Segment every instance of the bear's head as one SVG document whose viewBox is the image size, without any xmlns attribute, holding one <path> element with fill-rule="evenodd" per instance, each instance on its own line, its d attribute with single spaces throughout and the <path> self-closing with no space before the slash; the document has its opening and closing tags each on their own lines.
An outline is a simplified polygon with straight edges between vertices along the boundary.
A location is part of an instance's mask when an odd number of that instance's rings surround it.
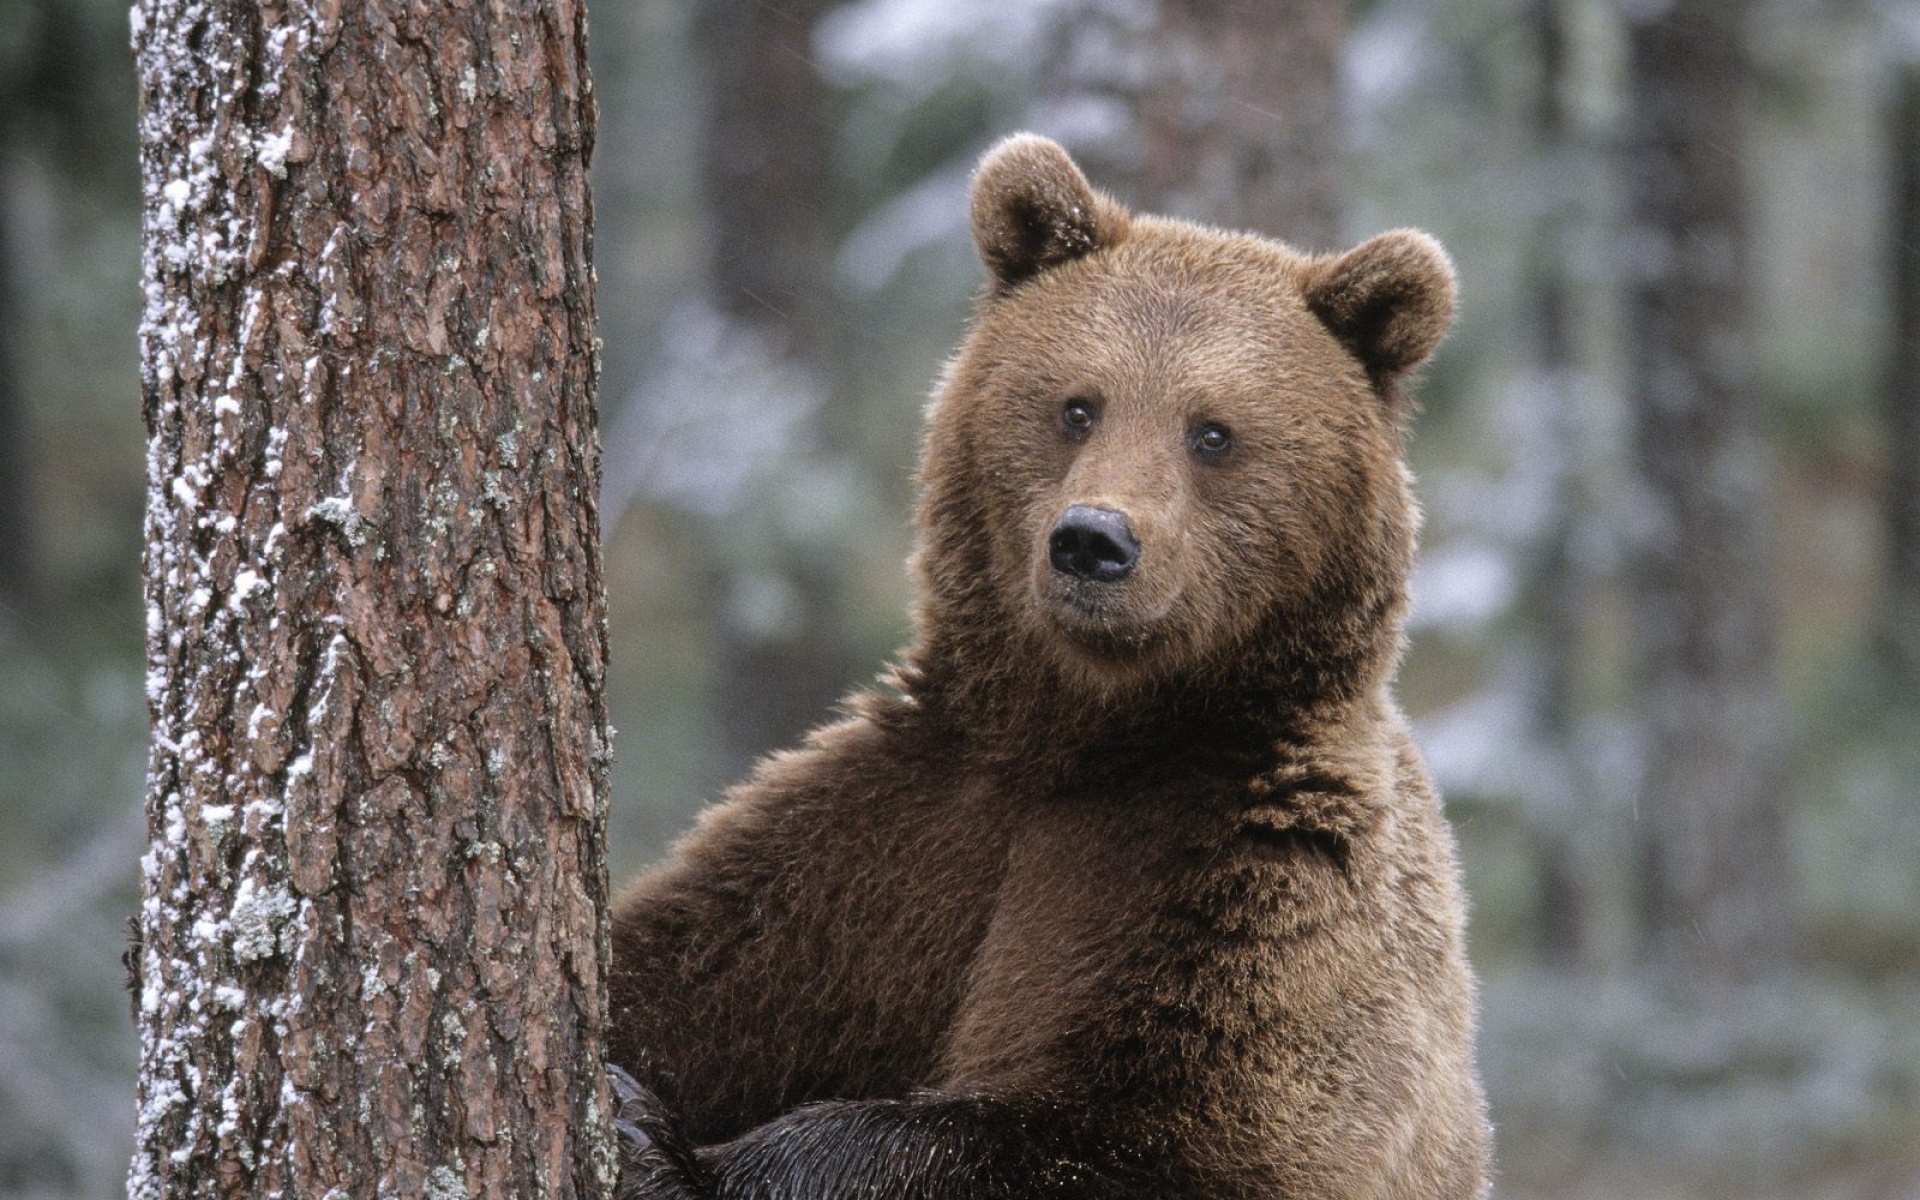
<svg viewBox="0 0 1920 1200">
<path fill-rule="evenodd" d="M 1322 677 L 1392 669 L 1417 518 L 1401 453 L 1406 377 L 1429 357 L 1452 320 L 1455 276 L 1444 252 L 1430 236 L 1408 230 L 1383 234 L 1342 255 L 1309 256 L 1267 239 L 1133 214 L 1093 189 L 1063 149 L 1042 137 L 1018 134 L 988 152 L 972 183 L 972 229 L 991 279 L 970 334 L 948 366 L 932 409 L 921 469 L 920 628 L 927 652 L 945 644 L 976 674 L 1008 669 L 1084 697 L 1109 699 L 1171 685 L 1306 687 Z"/>
</svg>

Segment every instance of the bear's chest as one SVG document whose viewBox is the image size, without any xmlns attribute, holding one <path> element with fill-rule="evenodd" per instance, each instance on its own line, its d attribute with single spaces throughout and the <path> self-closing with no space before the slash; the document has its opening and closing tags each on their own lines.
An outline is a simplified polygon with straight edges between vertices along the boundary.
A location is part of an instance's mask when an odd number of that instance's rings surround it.
<svg viewBox="0 0 1920 1200">
<path fill-rule="evenodd" d="M 970 968 L 962 1010 L 949 1045 L 949 1062 L 968 1083 L 1048 1077 L 1060 1064 L 1098 1062 L 1116 1088 L 1173 1070 L 1259 1075 L 1270 1068 L 1275 1040 L 1335 1003 L 1356 892 L 1349 860 L 1244 801 L 1242 784 L 1207 788 L 1142 787 L 1055 795 L 1028 808 L 1014 836 L 986 936 Z"/>
<path fill-rule="evenodd" d="M 1158 945 L 1179 946 L 1191 956 L 1278 963 L 1289 943 L 1334 920 L 1367 891 L 1370 855 L 1364 830 L 1374 822 L 1357 797 L 1327 798 L 1254 790 L 1254 772 L 1239 763 L 1208 774 L 1175 762 L 1128 771 L 1095 771 L 1022 799 L 998 906 L 1010 921 L 1033 922 L 1071 944 L 1109 940 L 1130 956 Z"/>
</svg>

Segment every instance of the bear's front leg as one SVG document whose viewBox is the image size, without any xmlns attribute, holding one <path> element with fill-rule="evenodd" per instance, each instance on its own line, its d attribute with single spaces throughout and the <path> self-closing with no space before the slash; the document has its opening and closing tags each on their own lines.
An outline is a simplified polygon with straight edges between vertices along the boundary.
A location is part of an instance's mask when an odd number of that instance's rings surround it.
<svg viewBox="0 0 1920 1200">
<path fill-rule="evenodd" d="M 797 1109 L 728 1143 L 687 1154 L 670 1122 L 646 1099 L 622 1106 L 622 1132 L 632 1145 L 620 1191 L 621 1200 L 1051 1200 L 1087 1200 L 1128 1195 L 1123 1157 L 1099 1147 L 1084 1114 L 1052 1102 L 924 1093 L 909 1099 L 819 1103 Z"/>
<path fill-rule="evenodd" d="M 618 1200 L 704 1200 L 713 1195 L 714 1181 L 684 1137 L 681 1127 L 654 1093 L 621 1068 L 610 1064 L 607 1071 L 616 1100 L 615 1129 L 621 1140 L 621 1176 L 617 1194 Z"/>
</svg>

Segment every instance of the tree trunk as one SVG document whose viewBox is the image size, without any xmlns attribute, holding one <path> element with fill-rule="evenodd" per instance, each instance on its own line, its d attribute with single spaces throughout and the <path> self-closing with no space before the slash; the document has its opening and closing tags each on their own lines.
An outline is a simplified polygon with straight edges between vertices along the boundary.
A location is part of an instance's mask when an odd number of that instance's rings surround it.
<svg viewBox="0 0 1920 1200">
<path fill-rule="evenodd" d="M 11 237 L 11 196 L 0 187 L 0 638 L 8 637 L 6 627 L 17 620 L 24 621 L 39 591 L 39 562 L 35 544 L 36 489 L 32 486 L 26 411 L 20 384 L 22 361 L 19 340 L 21 309 L 14 287 Z M 7 115 L 0 115 L 0 165 L 11 159 L 12 125 Z"/>
<path fill-rule="evenodd" d="M 804 381 L 795 391 L 814 400 L 831 392 L 838 339 L 832 283 L 832 143 L 827 90 L 812 56 L 812 35 L 827 0 L 802 0 L 777 6 L 744 0 L 717 0 L 705 9 L 699 33 L 709 73 L 710 117 L 703 144 L 702 172 L 714 221 L 713 284 L 717 305 L 726 318 L 757 341 L 787 379 Z M 761 532 L 733 543 L 746 549 L 716 568 L 713 585 L 719 592 L 719 678 L 722 778 L 738 778 L 760 756 L 798 741 L 848 691 L 862 665 L 849 643 L 844 617 L 846 561 L 785 535 L 776 515 L 755 514 Z M 844 448 L 830 407 L 806 412 L 798 425 L 802 441 L 785 457 L 788 471 L 805 472 Z M 747 613 L 769 603 L 779 609 L 755 621 Z"/>
<path fill-rule="evenodd" d="M 1891 133 L 1892 149 L 1894 297 L 1895 329 L 1891 384 L 1886 405 L 1888 467 L 1885 485 L 1885 524 L 1884 577 L 1880 632 L 1888 673 L 1907 694 L 1920 696 L 1920 64 L 1906 64 L 1897 71 Z"/>
<path fill-rule="evenodd" d="M 1774 642 L 1767 507 L 1769 477 L 1748 330 L 1748 251 L 1743 205 L 1744 1 L 1682 0 L 1629 21 L 1628 220 L 1626 251 L 1634 449 L 1642 508 L 1632 581 L 1645 761 L 1638 799 L 1645 950 L 1687 978 L 1737 977 L 1764 970 L 1790 946 L 1789 872 L 1783 834 L 1783 732 L 1773 676 Z"/>
<path fill-rule="evenodd" d="M 703 7 L 699 35 L 709 73 L 710 115 L 702 147 L 702 175 L 714 222 L 713 279 L 720 308 L 738 321 L 771 327 L 791 357 L 810 362 L 820 359 L 828 326 L 832 195 L 830 168 L 832 144 L 827 91 L 812 57 L 812 34 L 828 0 L 792 0 L 774 7 L 754 0 L 711 0 Z"/>
<path fill-rule="evenodd" d="M 607 722 L 601 693 L 605 638 L 597 523 L 591 220 L 586 174 L 593 115 L 582 9 L 575 0 L 474 7 L 143 1 L 133 18 L 143 96 L 144 248 L 143 400 L 150 437 L 146 583 L 152 735 L 140 966 L 142 1070 L 131 1196 L 606 1196 L 615 1169 L 602 1070 Z"/>
<path fill-rule="evenodd" d="M 1266 3 L 1235 3 L 1228 0 L 1161 0 L 1150 6 L 1086 0 L 1063 11 L 1055 28 L 1052 62 L 1045 70 L 1052 110 L 1041 126 L 1066 138 L 1093 177 L 1131 180 L 1128 198 L 1141 208 L 1269 234 L 1310 250 L 1334 249 L 1341 236 L 1341 55 L 1346 29 L 1346 5 L 1338 0 L 1272 0 Z"/>
<path fill-rule="evenodd" d="M 1544 768 L 1528 801 L 1539 857 L 1537 948 L 1544 962 L 1566 970 L 1578 965 L 1587 952 L 1590 898 L 1580 853 L 1580 822 L 1593 804 L 1577 745 L 1577 669 L 1580 662 L 1583 607 L 1592 587 L 1579 569 L 1574 550 L 1580 506 L 1577 464 L 1582 460 L 1572 286 L 1567 259 L 1577 208 L 1574 149 L 1565 97 L 1570 35 L 1561 0 L 1531 0 L 1528 12 L 1539 72 L 1532 114 L 1538 161 L 1545 166 L 1537 200 L 1541 205 L 1527 257 L 1524 310 L 1533 316 L 1533 376 L 1522 415 L 1531 442 L 1521 452 L 1522 469 L 1535 471 L 1545 516 L 1524 556 L 1528 568 L 1524 604 L 1531 626 L 1523 645 L 1533 737 Z"/>
</svg>

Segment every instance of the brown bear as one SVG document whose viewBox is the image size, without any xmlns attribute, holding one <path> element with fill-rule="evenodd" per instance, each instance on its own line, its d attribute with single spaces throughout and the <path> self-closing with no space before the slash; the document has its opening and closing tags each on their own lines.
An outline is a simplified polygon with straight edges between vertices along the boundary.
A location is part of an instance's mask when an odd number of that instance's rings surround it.
<svg viewBox="0 0 1920 1200">
<path fill-rule="evenodd" d="M 919 475 L 916 637 L 890 675 L 794 750 L 771 757 L 617 902 L 613 934 L 611 1057 L 638 1078 L 625 1129 L 637 1143 L 624 1194 L 651 1197 L 1184 1197 L 1474 1197 L 1487 1188 L 1488 1130 L 1473 1058 L 1474 1005 L 1454 847 L 1435 792 L 1391 693 L 1418 517 L 1401 451 L 1407 375 L 1430 355 L 1451 321 L 1455 278 L 1441 247 L 1420 232 L 1387 232 L 1342 255 L 1311 257 L 1266 239 L 1133 214 L 1095 191 L 1057 144 L 1021 134 L 986 155 L 971 188 L 972 227 L 991 284 L 932 405 Z"/>
</svg>

